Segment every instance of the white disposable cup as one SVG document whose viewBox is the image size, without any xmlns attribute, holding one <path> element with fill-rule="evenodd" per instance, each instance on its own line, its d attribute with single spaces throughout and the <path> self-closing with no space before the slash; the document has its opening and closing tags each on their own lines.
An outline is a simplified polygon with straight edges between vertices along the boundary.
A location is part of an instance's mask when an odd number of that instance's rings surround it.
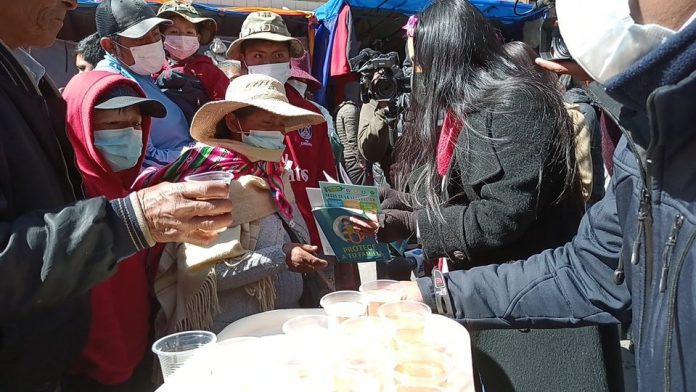
<svg viewBox="0 0 696 392">
<path fill-rule="evenodd" d="M 166 336 L 155 342 L 152 347 L 152 351 L 158 356 L 165 381 L 181 367 L 192 357 L 201 352 L 202 348 L 211 347 L 217 342 L 217 338 L 214 333 L 206 331 L 187 331 Z"/>
<path fill-rule="evenodd" d="M 365 295 L 357 291 L 337 291 L 326 295 L 320 300 L 320 304 L 329 317 L 329 328 L 335 329 L 345 320 L 352 318 L 366 315 L 367 311 L 367 299 Z"/>
<path fill-rule="evenodd" d="M 224 182 L 228 184 L 234 179 L 234 174 L 228 171 L 208 171 L 210 172 L 205 172 L 187 176 L 184 178 L 185 182 L 201 182 L 220 181 Z M 215 231 L 218 233 L 222 233 L 228 228 L 223 228 Z"/>
<path fill-rule="evenodd" d="M 288 320 L 282 326 L 283 333 L 287 335 L 300 336 L 307 336 L 307 335 L 316 337 L 317 334 L 323 334 L 328 332 L 328 317 L 323 315 L 304 315 L 302 316 L 298 316 Z"/>
<path fill-rule="evenodd" d="M 380 306 L 386 303 L 398 301 L 403 299 L 403 291 L 399 285 L 399 282 L 394 280 L 376 280 L 362 284 L 359 288 L 359 291 L 364 293 L 367 297 L 369 301 L 368 308 L 368 315 L 373 316 L 377 316 L 377 311 Z"/>
<path fill-rule="evenodd" d="M 219 181 L 223 181 L 227 183 L 231 182 L 232 179 L 234 179 L 234 174 L 228 171 L 211 171 L 207 172 L 199 173 L 191 175 L 185 177 L 185 182 L 196 182 Z"/>
</svg>

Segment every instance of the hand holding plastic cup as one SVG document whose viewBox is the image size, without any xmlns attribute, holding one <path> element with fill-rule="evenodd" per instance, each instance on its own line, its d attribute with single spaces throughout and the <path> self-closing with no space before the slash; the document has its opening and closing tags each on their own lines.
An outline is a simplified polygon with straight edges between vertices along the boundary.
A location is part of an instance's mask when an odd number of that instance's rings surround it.
<svg viewBox="0 0 696 392">
<path fill-rule="evenodd" d="M 187 176 L 184 178 L 185 182 L 200 182 L 219 181 L 224 182 L 228 184 L 234 179 L 234 174 L 228 171 L 208 171 L 210 172 L 205 172 Z M 227 229 L 221 229 L 216 232 L 221 233 Z"/>
<path fill-rule="evenodd" d="M 229 184 L 234 178 L 234 174 L 228 171 L 209 171 L 195 174 L 184 177 L 185 182 L 196 182 L 219 181 L 223 181 Z"/>
<path fill-rule="evenodd" d="M 204 347 L 213 347 L 217 340 L 216 335 L 211 332 L 205 331 L 187 331 L 166 336 L 155 342 L 152 347 L 152 351 L 158 356 L 165 382 L 171 376 L 191 358 L 200 352 Z"/>
</svg>

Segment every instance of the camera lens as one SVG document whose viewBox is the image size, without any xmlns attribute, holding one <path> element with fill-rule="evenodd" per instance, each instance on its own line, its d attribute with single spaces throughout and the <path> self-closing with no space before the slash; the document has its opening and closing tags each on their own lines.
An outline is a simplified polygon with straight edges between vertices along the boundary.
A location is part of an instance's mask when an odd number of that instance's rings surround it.
<svg viewBox="0 0 696 392">
<path fill-rule="evenodd" d="M 377 100 L 389 100 L 395 98 L 397 94 L 398 87 L 396 81 L 392 78 L 386 78 L 382 77 L 373 82 L 372 95 Z"/>
</svg>

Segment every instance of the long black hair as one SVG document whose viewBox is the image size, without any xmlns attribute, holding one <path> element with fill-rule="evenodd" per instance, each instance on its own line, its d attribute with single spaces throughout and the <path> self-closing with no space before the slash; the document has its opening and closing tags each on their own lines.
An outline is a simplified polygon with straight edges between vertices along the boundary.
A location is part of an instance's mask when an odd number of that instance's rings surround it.
<svg viewBox="0 0 696 392">
<path fill-rule="evenodd" d="M 412 119 L 397 146 L 397 155 L 400 165 L 397 171 L 397 186 L 403 190 L 410 186 L 410 192 L 416 196 L 416 205 L 425 207 L 431 221 L 433 212 L 441 219 L 440 207 L 444 202 L 441 189 L 442 180 L 437 171 L 436 154 L 440 132 L 439 118 L 448 111 L 465 126 L 461 133 L 469 140 L 474 137 L 489 137 L 481 130 L 472 129 L 467 123 L 466 118 L 474 113 L 485 111 L 501 114 L 511 113 L 521 96 L 543 103 L 544 110 L 536 115 L 540 124 L 554 121 L 555 129 L 549 152 L 554 172 L 563 171 L 564 190 L 573 188 L 575 168 L 573 130 L 560 93 L 541 73 L 512 59 L 504 49 L 493 27 L 474 5 L 464 0 L 437 0 L 421 13 L 415 33 L 414 75 L 410 114 Z M 542 166 L 539 175 L 539 184 L 548 174 Z M 520 140 L 507 140 L 513 143 L 525 142 Z M 459 144 L 456 148 L 468 148 Z"/>
</svg>

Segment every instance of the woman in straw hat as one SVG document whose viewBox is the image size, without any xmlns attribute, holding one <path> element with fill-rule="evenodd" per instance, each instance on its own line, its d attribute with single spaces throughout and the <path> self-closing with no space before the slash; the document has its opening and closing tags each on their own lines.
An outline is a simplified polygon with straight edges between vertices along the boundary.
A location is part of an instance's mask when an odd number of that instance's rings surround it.
<svg viewBox="0 0 696 392">
<path fill-rule="evenodd" d="M 202 17 L 192 5 L 183 0 L 171 0 L 164 3 L 158 11 L 158 17 L 170 20 L 172 23 L 160 27 L 164 40 L 164 47 L 169 61 L 167 66 L 157 77 L 158 83 L 165 93 L 181 107 L 190 122 L 195 112 L 205 103 L 211 100 L 222 100 L 229 84 L 229 79 L 222 70 L 215 65 L 210 57 L 197 53 L 201 46 L 210 44 L 215 37 L 217 29 L 217 25 L 214 19 Z"/>
<path fill-rule="evenodd" d="M 222 233 L 220 243 L 203 249 L 185 243 L 165 249 L 155 289 L 164 309 L 155 326 L 162 333 L 194 328 L 207 328 L 219 300 L 220 313 L 214 316 L 213 331 L 218 332 L 230 323 L 245 316 L 272 309 L 298 307 L 303 288 L 302 274 L 323 269 L 329 264 L 315 255 L 317 247 L 305 244 L 309 237 L 305 223 L 294 202 L 294 197 L 281 160 L 284 149 L 284 135 L 288 132 L 324 121 L 321 115 L 288 104 L 283 85 L 279 81 L 264 75 L 244 75 L 231 82 L 225 100 L 207 103 L 195 114 L 191 131 L 193 137 L 202 143 L 184 153 L 180 159 L 163 168 L 146 170 L 136 183 L 140 185 L 163 181 L 177 181 L 192 174 L 210 171 L 228 171 L 234 175 L 230 196 L 235 203 L 234 227 Z M 187 282 L 172 286 L 171 279 Z"/>
</svg>

